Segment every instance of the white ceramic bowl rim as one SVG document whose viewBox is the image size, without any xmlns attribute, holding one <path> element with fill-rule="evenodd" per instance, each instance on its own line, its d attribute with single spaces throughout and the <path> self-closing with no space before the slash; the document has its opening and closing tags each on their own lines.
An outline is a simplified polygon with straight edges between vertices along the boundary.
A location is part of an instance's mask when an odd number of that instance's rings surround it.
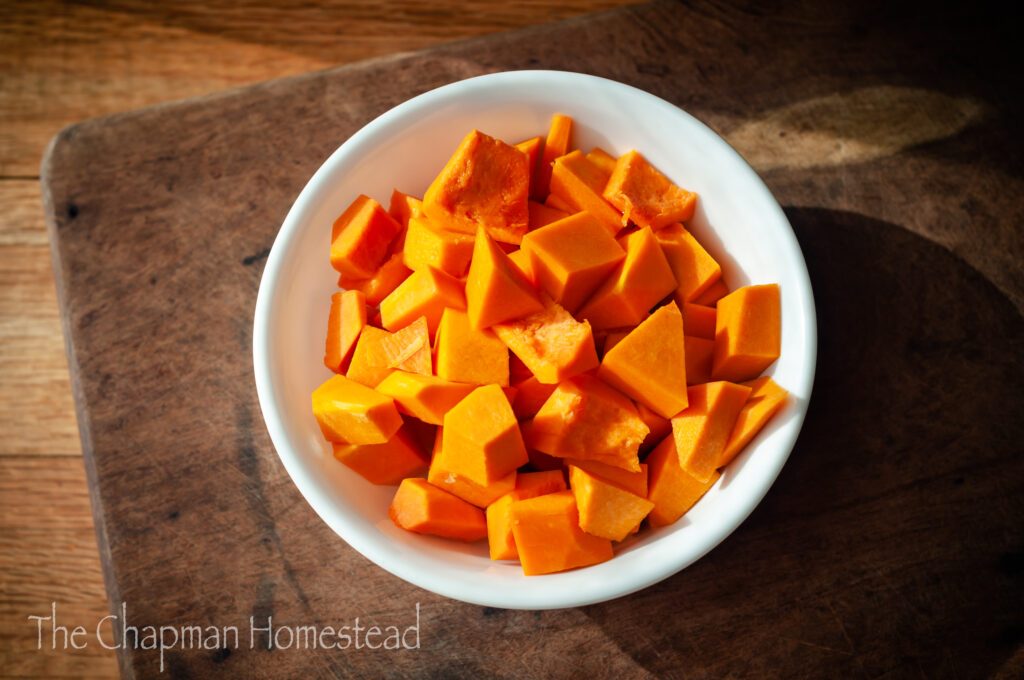
<svg viewBox="0 0 1024 680">
<path fill-rule="evenodd" d="M 661 581 L 697 560 L 724 539 L 750 514 L 774 482 L 794 445 L 804 419 L 814 377 L 817 341 L 813 298 L 806 266 L 791 227 L 769 190 L 739 154 L 703 123 L 671 104 L 642 90 L 594 76 L 558 71 L 518 71 L 491 74 L 456 82 L 417 96 L 379 116 L 349 138 L 322 165 L 305 186 L 286 217 L 266 262 L 255 307 L 253 353 L 257 392 L 267 429 L 282 462 L 301 493 L 325 522 L 352 547 L 378 565 L 406 581 L 441 595 L 477 604 L 508 608 L 543 609 L 585 605 L 622 596 Z M 324 453 L 309 451 L 309 439 L 294 433 L 281 406 L 287 377 L 277 365 L 282 343 L 275 321 L 293 301 L 288 297 L 295 287 L 287 265 L 294 241 L 309 229 L 311 217 L 324 208 L 324 197 L 345 171 L 365 163 L 387 141 L 428 116 L 457 110 L 463 102 L 513 101 L 515 97 L 576 103 L 540 112 L 546 118 L 560 110 L 571 115 L 595 96 L 601 99 L 596 105 L 616 105 L 616 116 L 642 115 L 637 128 L 654 125 L 662 135 L 668 126 L 709 161 L 707 173 L 725 176 L 741 196 L 731 210 L 757 216 L 760 231 L 768 237 L 757 245 L 757 257 L 763 257 L 784 276 L 783 295 L 783 356 L 769 371 L 792 395 L 786 407 L 732 464 L 743 469 L 728 471 L 703 501 L 675 526 L 654 532 L 625 546 L 611 562 L 558 574 L 533 577 L 515 576 L 510 564 L 490 564 L 478 554 L 467 555 L 452 547 L 450 563 L 445 555 L 449 542 L 413 535 L 406 540 L 398 536 L 385 515 L 375 522 L 359 515 L 310 461 Z M 729 261 L 737 248 L 750 258 L 741 238 L 718 240 L 702 219 L 717 227 L 713 206 L 703 206 L 691 229 L 716 257 Z M 668 169 L 675 136 L 658 149 L 635 147 L 680 185 L 699 191 L 700 177 L 679 177 Z M 751 282 L 743 271 L 737 271 L 730 287 Z M 531 128 L 541 135 L 547 126 Z M 323 299 L 316 302 L 326 315 Z M 319 356 L 305 358 L 318 363 Z"/>
</svg>

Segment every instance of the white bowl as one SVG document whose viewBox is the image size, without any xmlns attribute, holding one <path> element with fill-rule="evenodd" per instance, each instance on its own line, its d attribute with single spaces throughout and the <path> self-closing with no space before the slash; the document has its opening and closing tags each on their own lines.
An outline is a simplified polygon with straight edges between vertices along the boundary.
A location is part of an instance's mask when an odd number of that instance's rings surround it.
<svg viewBox="0 0 1024 680">
<path fill-rule="evenodd" d="M 308 182 L 285 219 L 266 263 L 257 300 L 254 325 L 254 369 L 259 399 L 268 431 L 284 466 L 309 504 L 339 536 L 374 563 L 407 581 L 441 595 L 481 605 L 521 609 L 564 608 L 608 600 L 642 589 L 683 569 L 717 545 L 749 515 L 777 477 L 796 440 L 807 409 L 816 361 L 815 311 L 806 266 L 789 223 L 766 186 L 735 150 L 705 125 L 670 103 L 630 86 L 587 75 L 549 71 L 519 71 L 487 75 L 450 84 L 411 99 L 367 124 L 332 154 Z M 336 291 L 337 275 L 328 262 L 332 221 L 362 192 L 386 204 L 394 187 L 420 197 L 463 137 L 473 127 L 512 144 L 546 132 L 553 113 L 565 113 L 574 119 L 573 147 L 587 151 L 598 145 L 615 156 L 635 148 L 678 185 L 698 193 L 698 211 L 689 228 L 722 265 L 729 288 L 754 283 L 780 283 L 782 304 L 782 357 L 767 371 L 791 396 L 786 406 L 728 468 L 722 478 L 690 512 L 672 526 L 645 531 L 622 545 L 613 559 L 600 565 L 549 575 L 524 577 L 517 562 L 491 562 L 485 540 L 469 545 L 399 530 L 386 515 L 395 487 L 375 487 L 336 461 L 321 435 L 311 411 L 310 393 L 332 374 L 321 363 L 330 294 Z"/>
</svg>

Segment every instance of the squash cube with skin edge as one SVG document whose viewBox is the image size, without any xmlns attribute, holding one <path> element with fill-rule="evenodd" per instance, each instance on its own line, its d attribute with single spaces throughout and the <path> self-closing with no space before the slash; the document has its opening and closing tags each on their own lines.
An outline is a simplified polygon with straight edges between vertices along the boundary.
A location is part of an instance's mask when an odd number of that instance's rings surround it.
<svg viewBox="0 0 1024 680">
<path fill-rule="evenodd" d="M 689 406 L 671 419 L 673 432 L 672 436 L 679 455 L 679 462 L 683 469 L 699 481 L 706 482 L 713 476 L 738 416 L 751 391 L 750 387 L 723 381 L 694 385 L 689 388 Z"/>
<path fill-rule="evenodd" d="M 635 151 L 630 151 L 619 158 L 603 192 L 603 197 L 623 214 L 623 226 L 630 220 L 642 227 L 646 226 L 656 230 L 675 222 L 681 222 L 691 219 L 694 213 L 697 195 L 677 186 L 655 168 L 640 154 Z"/>
<path fill-rule="evenodd" d="M 547 294 L 571 313 L 575 312 L 625 257 L 626 253 L 605 228 L 590 213 L 580 212 L 530 232 L 523 239 L 521 248 L 529 253 L 533 270 L 538 281 Z"/>
<path fill-rule="evenodd" d="M 465 297 L 463 284 L 447 274 L 429 267 L 423 270 L 415 271 L 389 295 L 380 304 L 381 323 L 386 329 L 394 331 L 406 326 L 421 316 L 426 316 L 429 336 L 435 336 L 444 308 L 465 310 Z"/>
<path fill-rule="evenodd" d="M 699 480 L 689 473 L 680 465 L 675 439 L 669 435 L 647 456 L 649 490 L 647 498 L 655 505 L 647 517 L 650 527 L 655 528 L 672 524 L 685 514 L 718 480 L 720 474 L 716 469 L 706 481 Z"/>
<path fill-rule="evenodd" d="M 609 177 L 599 168 L 591 163 L 578 149 L 555 160 L 552 168 L 550 191 L 578 211 L 586 211 L 594 217 L 614 236 L 625 226 L 620 211 L 609 203 L 601 194 Z"/>
<path fill-rule="evenodd" d="M 402 426 L 402 419 L 392 399 L 341 375 L 335 375 L 318 387 L 312 394 L 313 413 L 327 441 L 360 445 L 386 443 Z"/>
<path fill-rule="evenodd" d="M 424 422 L 435 425 L 442 425 L 444 415 L 475 389 L 475 385 L 453 382 L 434 376 L 423 375 L 401 371 L 393 371 L 376 387 L 377 391 L 393 398 L 399 410 Z"/>
<path fill-rule="evenodd" d="M 579 527 L 579 516 L 573 492 L 567 490 L 514 502 L 511 509 L 513 520 L 513 535 L 524 574 L 532 575 L 556 572 L 578 567 L 588 566 L 609 560 L 613 557 L 613 548 L 610 540 L 588 534 Z"/>
<path fill-rule="evenodd" d="M 477 330 L 472 328 L 467 313 L 459 310 L 445 309 L 438 327 L 436 339 L 436 372 L 439 377 L 450 381 L 482 385 L 493 383 L 502 387 L 509 386 L 509 350 L 490 329 Z"/>
<path fill-rule="evenodd" d="M 680 307 L 687 302 L 694 301 L 721 277 L 721 267 L 686 228 L 677 223 L 668 226 L 656 232 L 655 235 L 677 280 L 677 286 L 672 295 Z"/>
<path fill-rule="evenodd" d="M 560 383 L 529 424 L 526 433 L 527 445 L 555 457 L 594 460 L 629 470 L 640 471 L 637 449 L 649 431 L 629 399 L 597 378 L 590 375 L 580 375 Z"/>
<path fill-rule="evenodd" d="M 403 250 L 403 262 L 410 270 L 418 270 L 431 267 L 457 278 L 465 276 L 472 257 L 474 246 L 474 237 L 464 233 L 436 228 L 428 219 L 421 217 L 410 217 Z"/>
<path fill-rule="evenodd" d="M 635 494 L 589 473 L 585 470 L 574 465 L 569 465 L 570 485 L 575 497 L 580 519 L 580 528 L 590 534 L 615 541 L 622 541 L 647 515 L 654 506 L 646 497 Z"/>
<path fill-rule="evenodd" d="M 549 298 L 542 295 L 541 300 L 545 310 L 511 322 L 493 325 L 492 330 L 498 337 L 530 370 L 540 383 L 556 384 L 566 379 L 597 367 L 598 361 L 590 325 L 586 322 L 579 322 L 563 308 Z"/>
<path fill-rule="evenodd" d="M 788 392 L 777 385 L 770 377 L 765 376 L 743 384 L 751 389 L 751 393 L 742 408 L 717 464 L 719 468 L 728 464 L 742 450 L 785 403 Z"/>
<path fill-rule="evenodd" d="M 349 290 L 334 293 L 331 298 L 324 361 L 325 365 L 335 373 L 340 373 L 347 369 L 348 363 L 362 329 L 366 326 L 366 298 L 360 291 Z"/>
<path fill-rule="evenodd" d="M 666 418 L 670 418 L 687 406 L 686 366 L 682 316 L 674 302 L 659 308 L 605 354 L 597 375 L 607 383 Z"/>
<path fill-rule="evenodd" d="M 528 210 L 527 206 L 530 178 L 529 160 L 525 153 L 503 142 L 473 129 L 463 140 L 442 171 L 426 191 L 423 201 L 423 210 L 437 228 L 474 235 L 482 225 L 494 239 L 507 243 L 519 244 L 528 227 Z"/>
<path fill-rule="evenodd" d="M 330 259 L 333 268 L 350 278 L 357 279 L 372 277 L 385 258 L 394 239 L 402 230 L 401 226 L 389 215 L 377 201 L 361 194 L 334 222 L 332 229 Z"/>
<path fill-rule="evenodd" d="M 467 312 L 471 326 L 476 329 L 483 329 L 499 323 L 523 317 L 544 309 L 532 284 L 509 259 L 502 249 L 498 247 L 482 227 L 477 234 L 466 284 Z"/>
<path fill-rule="evenodd" d="M 754 379 L 780 356 L 781 343 L 780 322 L 780 295 L 778 284 L 743 286 L 720 299 L 717 304 L 715 348 L 712 370 L 713 378 L 737 382 Z"/>
<path fill-rule="evenodd" d="M 485 488 L 512 472 L 529 461 L 518 423 L 505 394 L 499 386 L 491 384 L 479 387 L 444 415 L 444 433 L 441 452 L 451 469 Z"/>
<path fill-rule="evenodd" d="M 420 478 L 405 478 L 401 483 L 389 508 L 389 516 L 398 527 L 414 532 L 470 542 L 485 538 L 487 534 L 486 520 L 482 510 L 451 494 L 430 484 L 427 480 Z"/>
<path fill-rule="evenodd" d="M 620 238 L 619 243 L 626 251 L 626 258 L 577 312 L 578 317 L 589 321 L 592 327 L 597 330 L 638 325 L 647 315 L 649 310 L 667 295 L 677 288 L 677 281 L 652 231 L 646 227 Z"/>
<path fill-rule="evenodd" d="M 427 469 L 428 463 L 427 457 L 412 434 L 410 429 L 406 424 L 393 437 L 383 444 L 360 445 L 333 443 L 333 455 L 338 460 L 373 484 L 380 485 L 397 485 L 405 478 L 419 475 Z"/>
<path fill-rule="evenodd" d="M 427 479 L 433 484 L 480 508 L 485 508 L 514 489 L 518 473 L 514 471 L 488 485 L 482 485 L 470 479 L 457 470 L 457 462 L 452 464 L 444 454 L 444 430 L 443 426 L 436 429 L 431 462 L 428 470 Z"/>
</svg>

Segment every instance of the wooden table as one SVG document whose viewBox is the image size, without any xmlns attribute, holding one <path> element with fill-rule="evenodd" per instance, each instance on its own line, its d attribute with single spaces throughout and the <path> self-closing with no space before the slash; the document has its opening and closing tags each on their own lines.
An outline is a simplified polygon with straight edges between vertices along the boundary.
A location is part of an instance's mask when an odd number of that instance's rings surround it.
<svg viewBox="0 0 1024 680">
<path fill-rule="evenodd" d="M 423 600 L 430 646 L 414 659 L 393 656 L 379 671 L 396 675 L 570 677 L 578 671 L 597 676 L 904 677 L 1020 677 L 1024 671 L 1020 616 L 1024 461 L 1021 457 L 1024 329 L 1021 140 L 1015 129 L 1023 105 L 1004 53 L 1010 30 L 977 7 L 921 13 L 908 7 L 832 7 L 795 3 L 784 10 L 663 3 L 542 33 L 445 48 L 425 58 L 403 57 L 356 70 L 311 76 L 172 109 L 212 126 L 217 106 L 302 105 L 301 98 L 337 82 L 360 86 L 363 105 L 382 106 L 371 86 L 397 65 L 430 64 L 430 70 L 398 69 L 399 86 L 408 90 L 501 66 L 579 67 L 630 82 L 670 98 L 707 121 L 747 156 L 782 202 L 806 254 L 818 304 L 822 344 L 814 398 L 802 438 L 777 485 L 741 530 L 691 569 L 636 596 L 584 609 L 538 614 L 473 608 L 410 590 L 338 544 L 296 495 L 259 429 L 244 371 L 210 365 L 211 380 L 229 378 L 234 408 L 212 407 L 207 421 L 163 396 L 159 406 L 190 419 L 191 432 L 223 434 L 223 447 L 194 441 L 195 456 L 235 475 L 219 489 L 204 485 L 194 471 L 181 481 L 205 500 L 243 502 L 209 514 L 214 530 L 235 516 L 231 542 L 210 534 L 194 507 L 124 497 L 125 489 L 158 489 L 171 457 L 139 410 L 123 420 L 102 405 L 104 395 L 123 407 L 131 382 L 102 341 L 132 309 L 146 312 L 172 339 L 188 335 L 154 314 L 154 305 L 95 266 L 95 255 L 131 256 L 135 234 L 114 240 L 95 211 L 110 208 L 117 162 L 146 161 L 160 143 L 122 157 L 100 123 L 77 127 L 50 155 L 48 197 L 68 325 L 87 371 L 77 374 L 80 407 L 100 424 L 86 440 L 111 595 L 127 592 L 137 614 L 156 623 L 190 621 L 208 611 L 212 624 L 245 610 L 289 620 L 339 614 L 339 593 L 366 611 L 402 616 L 411 600 Z M 67 507 L 60 481 L 82 481 L 77 458 L 48 459 L 26 445 L 6 468 L 3 522 L 16 543 L 5 555 L 5 629 L 14 650 L 31 649 L 35 632 L 24 619 L 57 600 L 61 624 L 93 626 L 107 607 L 77 595 L 83 566 L 96 574 L 95 554 L 75 565 L 76 546 L 66 543 L 68 516 L 76 519 L 82 549 L 92 545 L 85 507 Z M 373 667 L 369 656 L 264 657 L 214 652 L 173 658 L 173 672 L 299 670 L 329 675 Z M 281 49 L 280 16 L 257 7 L 233 25 L 187 9 L 162 19 L 187 31 L 216 24 L 230 40 L 260 44 L 252 24 L 272 25 L 265 43 L 293 54 L 322 54 L 321 45 L 300 42 Z M 95 644 L 80 652 L 14 651 L 2 660 L 5 674 L 81 675 L 110 661 Z M 55 432 L 42 415 L 70 408 L 31 400 L 23 383 L 12 387 L 11 409 L 26 408 L 5 431 Z M 226 276 L 243 306 L 254 289 L 261 247 L 253 247 Z M 284 210 L 283 198 L 304 173 L 275 167 L 260 202 Z M 158 109 L 117 120 L 127 140 L 145 140 L 146 125 L 176 123 Z M 156 290 L 187 290 L 191 273 L 145 272 Z M 165 539 L 186 543 L 198 560 L 220 548 L 231 554 L 194 564 L 167 553 Z M 121 657 L 130 675 L 156 675 L 152 653 Z M 212 173 L 244 166 L 218 142 L 211 145 Z M 119 478 L 117 446 L 154 456 L 155 467 L 133 462 Z M 312 164 L 334 142 L 318 138 L 298 150 L 300 163 Z M 218 42 L 194 68 L 214 74 L 225 53 Z M 132 302 L 118 307 L 89 299 L 87 286 Z M 301 39 L 330 32 L 314 9 Z M 174 228 L 188 227 L 164 202 L 152 211 Z M 346 590 L 331 581 L 339 563 L 359 588 Z M 159 53 L 148 23 L 138 32 L 146 54 Z M 211 339 L 199 334 L 191 350 L 211 357 Z M 369 112 L 355 107 L 337 117 L 343 127 Z M 61 23 L 73 37 L 90 33 L 81 21 Z M 274 227 L 270 219 L 255 232 L 269 240 Z M 10 272 L 28 260 L 12 249 Z M 212 252 L 224 252 L 224 239 L 207 239 Z M 231 575 L 217 569 L 236 564 L 251 566 Z M 165 361 L 156 370 L 182 369 L 183 362 Z M 515 49 L 529 39 L 536 58 Z M 413 21 L 409 7 L 389 17 Z M 38 23 L 60 21 L 43 8 Z M 187 383 L 210 390 L 194 372 Z M 83 202 L 73 191 L 91 187 Z"/>
<path fill-rule="evenodd" d="M 553 0 L 503 6 L 484 0 L 431 2 L 317 1 L 288 10 L 272 2 L 239 3 L 222 1 L 153 3 L 130 0 L 94 7 L 84 3 L 36 0 L 0 5 L 0 206 L 0 364 L 0 668 L 4 677 L 109 677 L 118 673 L 114 653 L 94 644 L 81 652 L 36 650 L 36 628 L 26 616 L 46 614 L 52 601 L 59 602 L 58 618 L 69 626 L 92 626 L 108 612 L 74 412 L 38 182 L 39 165 L 47 143 L 63 126 L 89 118 L 441 43 L 546 22 L 630 3 L 619 0 Z"/>
</svg>

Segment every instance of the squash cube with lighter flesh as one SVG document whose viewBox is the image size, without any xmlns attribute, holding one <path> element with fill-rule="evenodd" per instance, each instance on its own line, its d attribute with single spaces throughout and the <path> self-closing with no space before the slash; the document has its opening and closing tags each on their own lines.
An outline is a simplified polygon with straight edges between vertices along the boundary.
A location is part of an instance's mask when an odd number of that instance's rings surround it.
<svg viewBox="0 0 1024 680">
<path fill-rule="evenodd" d="M 528 156 L 520 150 L 474 129 L 463 140 L 441 172 L 428 188 L 423 198 L 423 209 L 436 227 L 473 235 L 483 226 L 494 239 L 507 243 L 519 244 L 528 227 L 528 210 L 527 205 L 531 172 Z"/>
<path fill-rule="evenodd" d="M 442 453 L 452 470 L 483 486 L 487 486 L 506 476 L 529 461 L 518 423 L 505 394 L 498 385 L 491 384 L 479 387 L 445 414 Z"/>
<path fill-rule="evenodd" d="M 467 312 L 471 326 L 476 329 L 485 329 L 495 324 L 520 318 L 544 309 L 532 284 L 510 260 L 508 256 L 482 228 L 477 234 L 466 284 Z"/>
<path fill-rule="evenodd" d="M 340 375 L 335 375 L 318 387 L 312 394 L 313 413 L 327 441 L 354 444 L 381 444 L 388 441 L 402 425 L 402 419 L 392 399 L 368 387 Z"/>
<path fill-rule="evenodd" d="M 598 167 L 593 164 L 577 149 L 555 160 L 552 169 L 550 188 L 551 193 L 559 197 L 578 211 L 586 211 L 595 217 L 608 231 L 614 237 L 626 224 L 620 211 L 609 203 L 602 195 L 608 176 Z"/>
<path fill-rule="evenodd" d="M 599 377 L 635 400 L 642 403 L 663 417 L 670 418 L 687 406 L 686 366 L 682 317 L 674 302 L 659 308 L 605 354 L 598 372 Z"/>
<path fill-rule="evenodd" d="M 586 212 L 580 212 L 530 232 L 523 239 L 521 248 L 529 253 L 533 270 L 540 285 L 553 299 L 570 312 L 575 312 L 598 287 L 612 270 L 625 259 L 626 253 L 609 233 L 593 216 Z"/>
<path fill-rule="evenodd" d="M 626 397 L 597 378 L 584 374 L 561 382 L 532 420 L 527 431 L 527 442 L 530 447 L 556 457 L 594 460 L 633 471 L 640 470 L 637 452 L 640 444 L 648 433 L 648 428 L 640 418 L 633 403 Z"/>
<path fill-rule="evenodd" d="M 573 492 L 568 490 L 514 502 L 511 507 L 514 539 L 524 574 L 532 575 L 556 572 L 578 567 L 588 566 L 609 560 L 614 556 L 611 540 L 587 534 L 579 527 L 579 514 Z"/>
<path fill-rule="evenodd" d="M 696 239 L 682 224 L 676 223 L 654 232 L 656 237 L 677 281 L 676 289 L 672 293 L 677 304 L 681 307 L 687 302 L 694 301 L 721 278 L 721 267 L 710 255 Z"/>
<path fill-rule="evenodd" d="M 594 329 L 598 330 L 637 325 L 645 318 L 651 308 L 677 287 L 677 281 L 653 232 L 646 227 L 623 237 L 618 241 L 626 251 L 626 258 L 585 303 L 576 314 L 579 318 L 588 320 Z"/>
<path fill-rule="evenodd" d="M 426 423 L 437 425 L 443 424 L 443 418 L 446 413 L 475 389 L 474 385 L 449 381 L 438 377 L 400 371 L 393 371 L 377 385 L 377 391 L 393 398 L 399 410 Z"/>
<path fill-rule="evenodd" d="M 581 529 L 590 534 L 615 541 L 622 541 L 635 529 L 655 505 L 643 495 L 638 495 L 598 477 L 575 465 L 569 465 L 570 485 L 575 497 L 579 515 Z"/>
<path fill-rule="evenodd" d="M 722 381 L 691 386 L 688 390 L 689 406 L 671 419 L 673 432 L 672 436 L 679 455 L 679 462 L 685 471 L 701 482 L 709 481 L 717 468 L 726 444 L 735 425 L 738 415 L 751 392 L 751 387 Z"/>
<path fill-rule="evenodd" d="M 482 510 L 420 478 L 405 478 L 401 483 L 389 508 L 389 516 L 398 527 L 415 532 L 470 542 L 486 537 L 487 531 L 485 515 Z"/>
<path fill-rule="evenodd" d="M 497 336 L 529 369 L 540 383 L 556 384 L 570 377 L 597 367 L 598 361 L 592 333 L 589 323 L 578 321 L 562 307 L 546 296 L 541 297 L 544 310 L 510 322 L 494 325 L 491 329 Z"/>
<path fill-rule="evenodd" d="M 754 379 L 780 356 L 781 343 L 780 326 L 780 294 L 778 284 L 743 286 L 720 299 L 717 304 L 715 347 L 712 374 L 715 378 L 736 382 Z"/>
<path fill-rule="evenodd" d="M 784 404 L 788 393 L 779 386 L 768 375 L 743 384 L 751 389 L 751 393 L 740 411 L 735 424 L 716 467 L 724 467 L 743 449 Z"/>
<path fill-rule="evenodd" d="M 646 226 L 657 230 L 672 223 L 690 220 L 694 213 L 697 195 L 678 187 L 654 167 L 640 154 L 635 151 L 630 151 L 619 158 L 603 192 L 603 197 L 623 214 L 623 218 L 630 220 L 642 227 Z"/>
<path fill-rule="evenodd" d="M 465 297 L 463 284 L 449 275 L 432 268 L 428 267 L 414 272 L 388 296 L 380 304 L 381 323 L 385 328 L 392 331 L 404 327 L 422 315 L 426 317 L 430 336 L 434 336 L 445 308 L 465 309 Z"/>
<path fill-rule="evenodd" d="M 685 514 L 714 484 L 721 474 L 716 470 L 704 481 L 698 479 L 685 470 L 680 463 L 675 439 L 669 435 L 647 456 L 649 490 L 647 497 L 655 505 L 647 517 L 650 527 L 655 528 L 672 524 Z"/>
<path fill-rule="evenodd" d="M 384 260 L 394 239 L 402 230 L 401 225 L 392 218 L 377 201 L 361 194 L 335 221 L 332 228 L 330 258 L 332 267 L 347 277 L 358 279 L 372 277 Z"/>
<path fill-rule="evenodd" d="M 428 459 L 407 425 L 399 429 L 394 436 L 385 443 L 362 445 L 333 443 L 333 454 L 335 458 L 372 483 L 379 485 L 398 485 L 402 479 L 420 474 L 427 469 Z"/>
<path fill-rule="evenodd" d="M 474 329 L 466 312 L 447 308 L 442 315 L 436 338 L 436 372 L 439 377 L 451 381 L 483 385 L 492 383 L 505 387 L 509 385 L 509 351 L 503 342 L 489 329 Z"/>
</svg>

